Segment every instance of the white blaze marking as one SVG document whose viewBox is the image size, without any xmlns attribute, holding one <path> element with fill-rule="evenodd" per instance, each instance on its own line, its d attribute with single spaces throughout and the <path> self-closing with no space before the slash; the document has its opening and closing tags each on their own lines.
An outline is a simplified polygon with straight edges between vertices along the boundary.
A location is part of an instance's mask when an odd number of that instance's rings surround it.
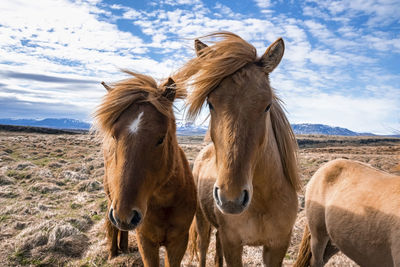
<svg viewBox="0 0 400 267">
<path fill-rule="evenodd" d="M 131 134 L 133 134 L 137 133 L 140 127 L 141 119 L 143 115 L 144 112 L 142 111 L 135 120 L 133 120 L 129 127 L 129 130 Z"/>
</svg>

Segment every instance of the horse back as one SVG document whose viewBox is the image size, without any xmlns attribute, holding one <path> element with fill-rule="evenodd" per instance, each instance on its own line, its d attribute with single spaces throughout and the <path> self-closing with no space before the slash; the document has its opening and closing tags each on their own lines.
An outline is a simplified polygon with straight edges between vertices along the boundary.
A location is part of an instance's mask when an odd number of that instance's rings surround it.
<svg viewBox="0 0 400 267">
<path fill-rule="evenodd" d="M 306 197 L 306 201 L 314 201 L 326 206 L 341 203 L 345 205 L 349 204 L 349 199 L 359 200 L 361 205 L 382 206 L 383 209 L 389 198 L 395 200 L 400 197 L 398 193 L 400 189 L 400 177 L 373 168 L 366 164 L 360 162 L 343 159 L 336 159 L 327 163 L 318 169 L 309 182 L 307 186 Z"/>
<path fill-rule="evenodd" d="M 400 254 L 400 231 L 400 177 L 380 171 L 362 163 L 348 160 L 339 159 L 329 162 L 320 168 L 314 175 L 307 186 L 306 199 L 306 212 L 309 225 L 312 234 L 317 232 L 320 234 L 325 233 L 335 245 L 346 255 L 362 266 L 394 266 L 393 254 Z"/>
</svg>

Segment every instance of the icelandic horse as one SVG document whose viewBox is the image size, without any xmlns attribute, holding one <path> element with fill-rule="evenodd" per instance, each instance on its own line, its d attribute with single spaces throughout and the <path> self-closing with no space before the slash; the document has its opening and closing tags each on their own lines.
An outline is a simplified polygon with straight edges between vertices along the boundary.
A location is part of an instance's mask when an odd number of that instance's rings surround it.
<svg viewBox="0 0 400 267">
<path fill-rule="evenodd" d="M 196 39 L 195 46 L 197 56 L 179 70 L 177 75 L 180 85 L 194 88 L 187 98 L 189 118 L 195 118 L 206 101 L 210 112 L 210 121 L 209 132 L 212 142 L 201 151 L 194 162 L 193 174 L 197 185 L 199 203 L 195 218 L 198 246 L 200 253 L 200 266 L 206 266 L 206 256 L 212 227 L 216 228 L 216 265 L 222 266 L 224 257 L 228 266 L 242 266 L 242 253 L 244 245 L 255 246 L 263 246 L 263 260 L 266 266 L 280 266 L 288 248 L 298 208 L 297 191 L 300 187 L 297 168 L 297 145 L 295 137 L 278 99 L 269 82 L 269 75 L 279 64 L 284 52 L 284 41 L 280 38 L 270 45 L 262 57 L 258 58 L 256 49 L 237 35 L 227 32 L 221 32 L 207 36 L 220 40 L 209 46 Z"/>
<path fill-rule="evenodd" d="M 174 98 L 184 98 L 186 91 L 181 89 L 177 89 L 171 78 L 159 87 L 152 77 L 132 72 L 124 71 L 134 77 L 116 83 L 112 86 L 104 85 L 108 91 L 103 100 L 94 114 L 95 124 L 103 141 L 103 150 L 105 165 L 104 186 L 108 199 L 108 208 L 106 224 L 109 258 L 117 256 L 119 251 L 128 252 L 128 231 L 136 229 L 136 236 L 140 253 L 145 266 L 159 266 L 159 246 L 166 246 L 165 266 L 179 266 L 186 250 L 188 239 L 188 232 L 195 213 L 196 205 L 196 191 L 190 167 L 182 149 L 178 145 L 176 135 L 176 127 L 173 109 Z"/>
<path fill-rule="evenodd" d="M 305 207 L 307 222 L 299 250 L 298 258 L 294 265 L 298 267 L 304 266 L 320 267 L 325 265 L 333 255 L 340 251 L 361 266 L 400 266 L 400 176 L 391 174 L 378 170 L 360 162 L 342 159 L 337 159 L 327 163 L 319 168 L 308 183 L 305 196 Z"/>
</svg>

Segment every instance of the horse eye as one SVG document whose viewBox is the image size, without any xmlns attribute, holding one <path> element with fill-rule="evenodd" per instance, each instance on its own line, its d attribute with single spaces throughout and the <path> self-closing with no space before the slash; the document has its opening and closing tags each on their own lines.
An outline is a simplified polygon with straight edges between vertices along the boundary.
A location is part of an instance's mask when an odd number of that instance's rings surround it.
<svg viewBox="0 0 400 267">
<path fill-rule="evenodd" d="M 156 146 L 161 145 L 163 143 L 165 136 L 164 136 L 160 138 L 157 142 Z"/>
<path fill-rule="evenodd" d="M 210 110 L 214 110 L 214 109 L 213 105 L 209 102 L 207 102 L 208 105 Z"/>
<path fill-rule="evenodd" d="M 271 104 L 269 104 L 266 108 L 264 112 L 268 112 L 271 106 Z"/>
</svg>

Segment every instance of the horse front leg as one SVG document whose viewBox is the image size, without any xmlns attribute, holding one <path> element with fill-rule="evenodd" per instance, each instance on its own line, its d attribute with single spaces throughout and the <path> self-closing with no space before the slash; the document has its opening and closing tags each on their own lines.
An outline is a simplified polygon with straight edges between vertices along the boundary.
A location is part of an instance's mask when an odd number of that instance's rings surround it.
<svg viewBox="0 0 400 267">
<path fill-rule="evenodd" d="M 165 263 L 165 267 L 179 267 L 181 264 L 182 259 L 186 251 L 189 236 L 187 231 L 176 236 L 172 240 L 172 238 L 168 240 L 169 241 L 165 244 L 166 252 L 166 256 L 164 261 Z"/>
<path fill-rule="evenodd" d="M 222 244 L 221 244 L 219 231 L 217 228 L 216 233 L 216 249 L 214 261 L 216 267 L 223 267 L 223 257 Z"/>
<path fill-rule="evenodd" d="M 223 253 L 227 266 L 232 267 L 241 267 L 243 266 L 242 262 L 242 258 L 243 246 L 241 245 L 241 241 L 233 238 L 231 237 L 235 234 L 231 232 L 226 233 L 228 232 L 222 231 L 225 229 L 219 229 L 219 237 L 222 247 Z"/>
<path fill-rule="evenodd" d="M 114 226 L 112 225 L 107 216 L 105 224 L 106 230 L 107 240 L 108 258 L 109 260 L 118 255 L 118 234 L 119 230 Z"/>
<path fill-rule="evenodd" d="M 158 243 L 153 242 L 141 234 L 137 230 L 136 234 L 139 251 L 142 258 L 143 263 L 145 267 L 158 267 L 159 265 L 159 247 L 160 247 Z"/>
<path fill-rule="evenodd" d="M 128 253 L 128 231 L 119 231 L 119 249 L 124 253 Z"/>
<path fill-rule="evenodd" d="M 204 215 L 201 209 L 199 208 L 196 213 L 195 219 L 196 223 L 196 228 L 198 236 L 197 239 L 197 246 L 199 250 L 200 254 L 200 259 L 199 266 L 201 267 L 205 267 L 206 265 L 206 258 L 210 240 L 210 236 L 212 229 L 211 225 L 207 220 Z"/>
<path fill-rule="evenodd" d="M 271 248 L 266 246 L 263 246 L 263 259 L 265 266 L 270 267 L 277 267 L 282 266 L 282 263 L 285 256 L 288 248 L 288 244 L 285 244 L 285 245 L 278 247 Z"/>
</svg>

